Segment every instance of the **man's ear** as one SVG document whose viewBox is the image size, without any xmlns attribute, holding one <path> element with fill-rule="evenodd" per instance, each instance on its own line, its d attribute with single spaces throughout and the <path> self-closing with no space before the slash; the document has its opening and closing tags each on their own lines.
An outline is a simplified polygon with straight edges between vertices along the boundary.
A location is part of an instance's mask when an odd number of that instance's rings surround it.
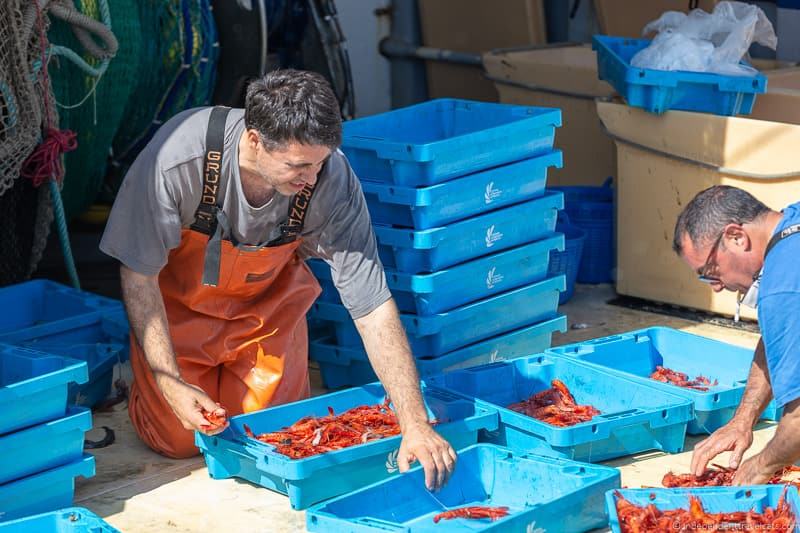
<svg viewBox="0 0 800 533">
<path fill-rule="evenodd" d="M 724 230 L 725 234 L 726 246 L 733 248 L 739 249 L 742 251 L 750 251 L 752 248 L 752 241 L 747 231 L 740 224 L 730 224 Z"/>
</svg>

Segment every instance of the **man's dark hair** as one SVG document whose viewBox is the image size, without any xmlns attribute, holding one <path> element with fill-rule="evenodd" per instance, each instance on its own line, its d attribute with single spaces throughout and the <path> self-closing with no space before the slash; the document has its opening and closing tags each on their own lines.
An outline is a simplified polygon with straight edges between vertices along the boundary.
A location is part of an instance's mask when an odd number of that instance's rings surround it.
<svg viewBox="0 0 800 533">
<path fill-rule="evenodd" d="M 718 237 L 728 224 L 743 224 L 752 222 L 771 210 L 768 207 L 749 193 L 739 188 L 728 186 L 713 186 L 698 193 L 687 205 L 677 219 L 674 232 L 673 245 L 673 250 L 680 255 L 683 253 L 682 241 L 687 233 L 694 246 L 702 246 Z"/>
<path fill-rule="evenodd" d="M 270 72 L 263 77 L 253 81 L 248 85 L 245 104 L 245 124 L 247 128 L 257 130 L 265 147 L 270 150 L 280 148 L 291 142 L 296 142 L 307 145 L 326 146 L 334 150 L 341 144 L 342 126 L 339 104 L 328 82 L 319 74 L 307 71 L 284 69 Z"/>
</svg>

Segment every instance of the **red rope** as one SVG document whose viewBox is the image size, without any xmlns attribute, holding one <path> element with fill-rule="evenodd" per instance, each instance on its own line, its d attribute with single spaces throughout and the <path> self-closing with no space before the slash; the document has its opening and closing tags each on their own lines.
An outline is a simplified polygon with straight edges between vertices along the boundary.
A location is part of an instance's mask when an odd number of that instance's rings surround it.
<svg viewBox="0 0 800 533">
<path fill-rule="evenodd" d="M 37 12 L 37 25 L 39 33 L 42 66 L 40 72 L 41 89 L 44 106 L 44 115 L 43 140 L 34 150 L 24 162 L 21 171 L 21 175 L 26 178 L 31 179 L 36 187 L 51 179 L 55 179 L 60 182 L 64 174 L 61 158 L 62 153 L 74 150 L 78 147 L 76 134 L 70 130 L 60 130 L 53 127 L 53 118 L 49 103 L 48 93 L 50 84 L 47 63 L 47 40 L 43 13 L 37 0 L 35 4 Z"/>
</svg>

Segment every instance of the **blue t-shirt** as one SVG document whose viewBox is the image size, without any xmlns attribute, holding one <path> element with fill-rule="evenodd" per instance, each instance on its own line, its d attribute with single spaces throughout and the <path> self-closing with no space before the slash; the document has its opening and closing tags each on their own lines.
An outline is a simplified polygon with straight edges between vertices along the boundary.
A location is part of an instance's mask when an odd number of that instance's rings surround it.
<svg viewBox="0 0 800 533">
<path fill-rule="evenodd" d="M 782 406 L 800 397 L 800 234 L 794 234 L 778 242 L 765 258 L 758 296 L 758 318 L 765 347 L 770 379 L 774 397 L 778 405 Z M 800 203 L 795 203 L 784 209 L 783 217 L 775 232 L 781 231 L 791 225 L 800 224 Z"/>
</svg>

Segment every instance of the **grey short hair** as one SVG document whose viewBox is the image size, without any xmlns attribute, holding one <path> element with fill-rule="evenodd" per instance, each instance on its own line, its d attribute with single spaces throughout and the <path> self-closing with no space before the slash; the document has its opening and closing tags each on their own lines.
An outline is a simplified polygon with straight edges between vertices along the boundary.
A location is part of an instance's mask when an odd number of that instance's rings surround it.
<svg viewBox="0 0 800 533">
<path fill-rule="evenodd" d="M 673 250 L 681 256 L 683 252 L 682 242 L 684 235 L 688 235 L 693 245 L 701 246 L 717 238 L 728 224 L 743 224 L 753 222 L 771 210 L 768 207 L 749 193 L 736 187 L 719 185 L 711 187 L 702 191 L 695 196 L 683 210 L 676 221 L 673 242 Z"/>
</svg>

